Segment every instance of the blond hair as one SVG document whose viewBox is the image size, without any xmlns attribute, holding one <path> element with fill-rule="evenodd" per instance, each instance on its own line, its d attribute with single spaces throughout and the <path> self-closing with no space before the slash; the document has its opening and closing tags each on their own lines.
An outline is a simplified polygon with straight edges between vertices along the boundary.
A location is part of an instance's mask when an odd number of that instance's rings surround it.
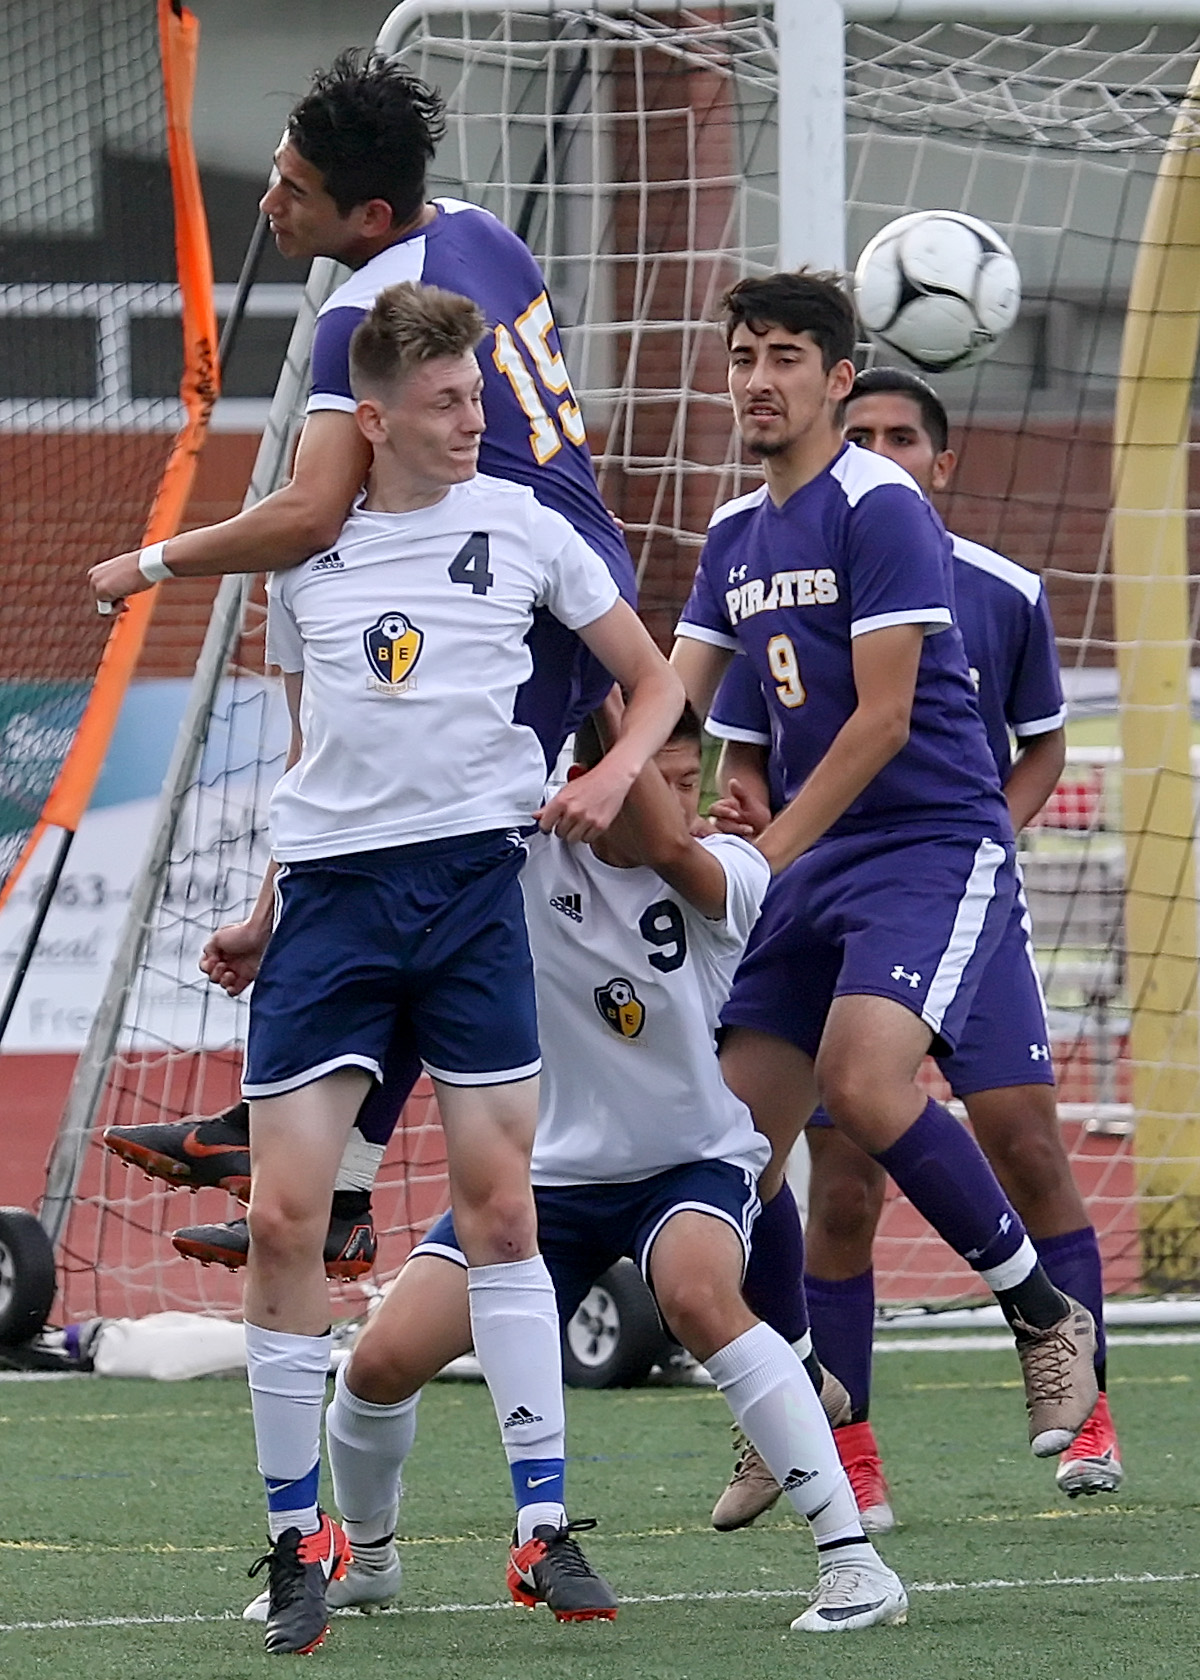
<svg viewBox="0 0 1200 1680">
<path fill-rule="evenodd" d="M 486 331 L 487 321 L 479 306 L 466 297 L 435 286 L 407 281 L 383 289 L 352 335 L 349 350 L 351 388 L 357 398 L 390 387 L 424 363 L 441 358 L 459 358 L 474 349 Z"/>
</svg>

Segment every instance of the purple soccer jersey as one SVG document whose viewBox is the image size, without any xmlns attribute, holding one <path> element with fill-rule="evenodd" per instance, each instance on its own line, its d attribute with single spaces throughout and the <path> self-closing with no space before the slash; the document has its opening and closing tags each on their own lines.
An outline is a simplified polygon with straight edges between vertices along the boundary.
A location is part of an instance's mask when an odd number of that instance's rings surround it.
<svg viewBox="0 0 1200 1680">
<path fill-rule="evenodd" d="M 626 601 L 636 605 L 636 583 L 631 559 L 620 530 L 601 500 L 579 408 L 573 394 L 543 274 L 523 242 L 489 212 L 456 199 L 435 200 L 436 219 L 377 254 L 331 295 L 319 312 L 312 352 L 312 387 L 306 411 L 355 411 L 349 380 L 349 341 L 357 325 L 383 288 L 404 281 L 428 283 L 470 297 L 485 313 L 489 329 L 477 352 L 484 383 L 483 402 L 486 426 L 479 453 L 479 472 L 528 486 L 542 504 L 561 514 L 603 559 Z M 518 695 L 515 717 L 535 729 L 551 766 L 566 736 L 603 698 L 612 680 L 574 634 L 540 612 L 528 637 L 535 671 Z"/>
<path fill-rule="evenodd" d="M 723 507 L 714 515 L 694 585 L 676 633 L 744 653 L 766 696 L 784 800 L 794 797 L 857 705 L 851 646 L 856 636 L 902 623 L 925 627 L 907 743 L 830 829 L 824 839 L 919 823 L 941 834 L 1011 839 L 1011 830 L 959 633 L 953 622 L 949 540 L 940 521 L 909 475 L 884 458 L 847 444 L 827 469 L 776 508 L 764 488 Z"/>
<path fill-rule="evenodd" d="M 992 753 L 1003 786 L 1012 769 L 1010 730 L 1021 743 L 1061 727 L 1066 715 L 1053 628 L 1042 582 L 1036 574 L 985 547 L 952 535 L 955 611 Z M 730 663 L 707 720 L 709 730 L 720 738 L 773 747 L 772 714 L 753 665 L 743 657 Z M 776 809 L 783 801 L 776 753 L 772 752 L 769 770 L 772 804 Z"/>
</svg>

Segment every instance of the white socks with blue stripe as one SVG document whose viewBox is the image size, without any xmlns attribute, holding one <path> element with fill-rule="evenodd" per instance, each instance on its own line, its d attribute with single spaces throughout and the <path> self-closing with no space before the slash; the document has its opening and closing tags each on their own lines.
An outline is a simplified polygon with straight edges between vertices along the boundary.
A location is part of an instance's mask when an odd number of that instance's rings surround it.
<svg viewBox="0 0 1200 1680">
<path fill-rule="evenodd" d="M 292 1526 L 307 1534 L 319 1529 L 318 1502 L 321 1416 L 332 1343 L 331 1335 L 307 1336 L 269 1330 L 246 1321 L 244 1327 L 250 1392 L 259 1468 L 266 1484 L 269 1534 L 273 1541 Z"/>
<path fill-rule="evenodd" d="M 517 1506 L 517 1539 L 522 1545 L 540 1524 L 560 1528 L 566 1519 L 563 1497 L 565 1423 L 562 1384 L 560 1328 L 553 1286 L 541 1255 L 524 1260 L 468 1269 L 470 1316 L 475 1351 L 493 1399 L 512 1476 Z"/>
</svg>

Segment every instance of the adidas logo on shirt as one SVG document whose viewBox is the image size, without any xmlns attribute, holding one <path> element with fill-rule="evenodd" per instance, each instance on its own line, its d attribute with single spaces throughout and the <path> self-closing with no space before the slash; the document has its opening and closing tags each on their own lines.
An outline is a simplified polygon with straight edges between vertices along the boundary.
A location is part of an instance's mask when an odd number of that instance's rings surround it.
<svg viewBox="0 0 1200 1680">
<path fill-rule="evenodd" d="M 501 1427 L 506 1430 L 544 1421 L 540 1415 L 532 1413 L 529 1409 L 523 1406 L 518 1406 L 508 1416 Z"/>
<path fill-rule="evenodd" d="M 582 923 L 582 899 L 580 893 L 569 893 L 549 898 L 550 906 L 578 923 Z"/>
<path fill-rule="evenodd" d="M 782 1483 L 784 1493 L 797 1490 L 816 1477 L 818 1473 L 816 1470 L 803 1470 L 793 1467 L 787 1474 Z"/>
<path fill-rule="evenodd" d="M 323 556 L 313 564 L 312 570 L 314 573 L 340 571 L 346 568 L 338 552 L 334 551 Z"/>
</svg>

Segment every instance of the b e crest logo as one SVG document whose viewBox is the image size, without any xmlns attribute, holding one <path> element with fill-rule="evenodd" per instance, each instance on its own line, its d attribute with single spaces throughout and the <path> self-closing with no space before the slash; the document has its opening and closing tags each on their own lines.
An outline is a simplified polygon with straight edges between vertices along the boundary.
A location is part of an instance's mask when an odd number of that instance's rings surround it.
<svg viewBox="0 0 1200 1680">
<path fill-rule="evenodd" d="M 413 673 L 420 657 L 424 641 L 424 634 L 409 621 L 403 613 L 389 612 L 382 615 L 374 625 L 363 633 L 364 650 L 371 673 L 367 686 L 377 692 L 397 694 L 416 688 Z"/>
<path fill-rule="evenodd" d="M 599 1013 L 612 1030 L 627 1039 L 635 1039 L 642 1030 L 645 1019 L 644 1006 L 636 996 L 632 983 L 626 979 L 618 977 L 611 980 L 605 986 L 594 989 L 594 999 Z"/>
</svg>

